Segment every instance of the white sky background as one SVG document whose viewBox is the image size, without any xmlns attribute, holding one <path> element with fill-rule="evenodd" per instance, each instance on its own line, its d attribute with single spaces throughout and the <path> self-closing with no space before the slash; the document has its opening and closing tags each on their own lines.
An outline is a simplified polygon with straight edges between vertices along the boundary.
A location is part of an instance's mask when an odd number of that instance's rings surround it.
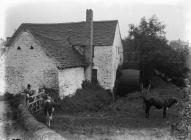
<svg viewBox="0 0 191 140">
<path fill-rule="evenodd" d="M 144 16 L 148 18 L 155 14 L 159 19 L 162 23 L 166 24 L 166 36 L 168 40 L 180 39 L 191 42 L 191 5 L 190 0 L 0 0 L 0 37 L 5 38 L 12 35 L 15 29 L 17 29 L 21 23 L 51 23 L 74 22 L 81 21 L 85 20 L 86 9 L 92 9 L 94 13 L 94 20 L 109 20 L 118 19 L 122 36 L 122 39 L 128 35 L 128 30 L 129 24 L 138 24 L 141 18 Z"/>
</svg>

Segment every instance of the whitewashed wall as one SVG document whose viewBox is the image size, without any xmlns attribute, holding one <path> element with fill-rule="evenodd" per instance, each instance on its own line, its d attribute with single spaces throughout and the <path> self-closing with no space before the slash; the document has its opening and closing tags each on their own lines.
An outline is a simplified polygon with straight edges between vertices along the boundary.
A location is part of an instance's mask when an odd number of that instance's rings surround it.
<svg viewBox="0 0 191 140">
<path fill-rule="evenodd" d="M 58 87 L 58 73 L 56 68 L 52 59 L 48 58 L 40 46 L 40 45 L 33 37 L 29 32 L 23 32 L 18 35 L 16 39 L 13 43 L 9 48 L 6 55 L 6 90 L 11 93 L 15 93 L 23 89 L 24 88 L 26 88 L 27 84 L 31 84 L 32 88 L 36 90 L 40 86 L 44 85 L 51 88 L 55 88 Z M 17 50 L 18 45 L 19 47 L 20 45 L 21 50 Z M 29 49 L 32 45 L 34 49 Z"/>
<path fill-rule="evenodd" d="M 121 39 L 119 28 L 119 26 L 117 23 L 114 40 L 112 46 L 95 46 L 94 49 L 94 56 L 93 60 L 94 66 L 97 70 L 97 76 L 99 84 L 106 89 L 113 89 L 116 77 L 116 72 L 118 65 L 122 64 L 123 62 L 123 51 Z"/>
<path fill-rule="evenodd" d="M 85 80 L 84 69 L 83 67 L 79 67 L 75 68 L 68 68 L 63 70 L 59 70 L 58 76 L 59 78 L 59 87 L 60 97 L 63 98 L 65 96 L 71 95 L 75 93 L 77 89 L 81 88 L 81 83 L 82 85 L 83 80 Z"/>
<path fill-rule="evenodd" d="M 1 57 L 0 55 L 0 95 L 3 95 L 5 90 L 5 58 L 3 54 Z"/>
<path fill-rule="evenodd" d="M 112 83 L 111 87 L 114 87 L 116 76 L 116 72 L 119 65 L 122 65 L 123 61 L 123 48 L 122 43 L 121 36 L 119 28 L 119 24 L 118 23 L 116 28 L 114 40 L 112 48 L 113 48 L 113 50 L 112 55 L 113 53 L 112 62 L 113 62 L 112 67 L 113 70 L 112 71 L 113 75 L 112 73 Z"/>
<path fill-rule="evenodd" d="M 97 78 L 100 85 L 106 89 L 111 89 L 112 87 L 111 88 L 112 78 L 112 46 L 97 46 L 95 47 L 94 48 L 94 57 L 93 59 L 94 67 L 98 68 L 97 69 Z"/>
</svg>

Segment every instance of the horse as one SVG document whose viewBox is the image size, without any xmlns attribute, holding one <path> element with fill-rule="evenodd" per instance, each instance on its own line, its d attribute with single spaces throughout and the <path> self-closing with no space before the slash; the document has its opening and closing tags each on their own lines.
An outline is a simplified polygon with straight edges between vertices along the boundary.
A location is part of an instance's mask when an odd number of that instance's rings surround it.
<svg viewBox="0 0 191 140">
<path fill-rule="evenodd" d="M 50 128 L 50 120 L 51 122 L 53 118 L 52 118 L 54 110 L 54 102 L 51 97 L 50 98 L 47 94 L 45 97 L 44 106 L 43 110 L 44 108 L 44 113 L 46 117 L 46 123 Z"/>
<path fill-rule="evenodd" d="M 163 118 L 166 118 L 166 110 L 172 106 L 173 105 L 178 103 L 178 101 L 175 97 L 171 97 L 165 98 L 158 97 L 151 95 L 150 90 L 151 83 L 150 85 L 149 83 L 148 89 L 144 89 L 142 84 L 141 87 L 141 96 L 143 100 L 145 107 L 145 113 L 146 118 L 149 118 L 149 114 L 151 106 L 153 106 L 157 108 L 158 109 L 163 109 Z"/>
</svg>

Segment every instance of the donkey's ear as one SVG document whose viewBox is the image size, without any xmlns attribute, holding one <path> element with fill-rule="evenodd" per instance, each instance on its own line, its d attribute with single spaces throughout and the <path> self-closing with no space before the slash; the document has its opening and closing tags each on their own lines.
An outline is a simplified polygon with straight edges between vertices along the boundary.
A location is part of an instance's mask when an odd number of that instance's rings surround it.
<svg viewBox="0 0 191 140">
<path fill-rule="evenodd" d="M 143 89 L 143 83 L 140 83 L 140 88 L 142 92 Z"/>
<path fill-rule="evenodd" d="M 150 80 L 148 88 L 148 92 L 150 90 L 151 86 L 151 80 Z"/>
</svg>

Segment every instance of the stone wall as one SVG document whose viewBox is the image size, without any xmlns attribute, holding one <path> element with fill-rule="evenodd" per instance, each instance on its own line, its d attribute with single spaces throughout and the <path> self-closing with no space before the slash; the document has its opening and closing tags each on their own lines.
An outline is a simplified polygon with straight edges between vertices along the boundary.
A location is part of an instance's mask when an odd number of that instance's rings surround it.
<svg viewBox="0 0 191 140">
<path fill-rule="evenodd" d="M 18 113 L 19 117 L 23 123 L 24 127 L 27 131 L 33 135 L 33 139 L 38 140 L 67 140 L 59 134 L 58 134 L 54 131 L 52 130 L 42 123 L 38 122 L 33 116 L 27 109 L 25 105 L 26 105 L 24 96 L 21 97 L 24 97 L 20 99 L 21 101 L 18 107 L 19 115 Z"/>
<path fill-rule="evenodd" d="M 84 72 L 84 68 L 82 67 L 79 67 L 75 68 L 70 68 L 62 70 L 59 70 L 58 77 L 59 75 L 59 89 L 60 97 L 63 98 L 65 96 L 73 94 L 77 89 L 81 88 L 81 83 L 82 85 L 83 80 L 85 80 Z"/>
<path fill-rule="evenodd" d="M 58 71 L 56 68 L 52 59 L 48 58 L 40 46 L 39 42 L 28 32 L 21 32 L 17 37 L 13 43 L 9 48 L 6 54 L 5 64 L 6 72 L 6 90 L 11 93 L 16 93 L 24 88 L 26 88 L 27 84 L 31 84 L 32 88 L 32 89 L 36 90 L 41 86 L 45 85 L 46 87 L 53 88 L 58 88 Z"/>
<path fill-rule="evenodd" d="M 5 91 L 4 93 L 5 89 L 5 64 L 4 66 L 5 62 L 5 59 L 3 54 L 1 57 L 0 55 L 0 95 L 4 95 Z"/>
<path fill-rule="evenodd" d="M 112 61 L 113 65 L 112 63 L 112 74 L 113 72 L 112 77 L 113 75 L 112 79 L 112 83 L 111 87 L 114 87 L 115 82 L 116 78 L 116 72 L 119 65 L 122 65 L 123 61 L 123 49 L 121 37 L 118 23 L 116 28 L 115 35 L 115 36 L 113 44 L 113 50 L 112 55 L 113 53 Z"/>
<path fill-rule="evenodd" d="M 94 47 L 94 56 L 93 60 L 94 66 L 93 68 L 97 69 L 97 79 L 100 85 L 104 87 L 106 89 L 111 89 L 112 87 L 111 88 L 112 82 L 112 46 L 98 46 Z"/>
<path fill-rule="evenodd" d="M 119 65 L 123 63 L 123 50 L 119 28 L 118 23 L 117 25 L 114 39 L 113 46 L 95 46 L 94 49 L 94 56 L 93 60 L 94 66 L 93 68 L 97 69 L 97 77 L 99 84 L 105 88 L 106 89 L 113 89 L 116 77 L 116 73 L 118 66 Z"/>
</svg>

